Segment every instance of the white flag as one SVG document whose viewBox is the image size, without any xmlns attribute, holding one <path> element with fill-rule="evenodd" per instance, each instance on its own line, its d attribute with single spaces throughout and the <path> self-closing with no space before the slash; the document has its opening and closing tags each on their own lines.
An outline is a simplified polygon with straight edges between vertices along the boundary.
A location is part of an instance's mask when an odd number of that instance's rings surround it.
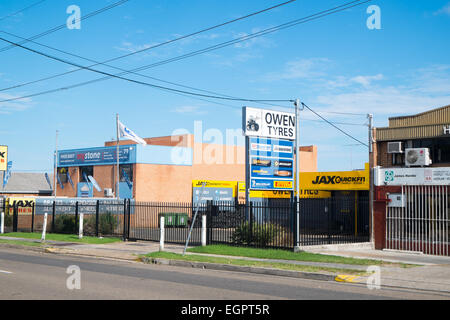
<svg viewBox="0 0 450 320">
<path fill-rule="evenodd" d="M 133 131 L 128 128 L 123 124 L 120 121 L 118 122 L 119 126 L 120 138 L 124 137 L 127 138 L 128 138 L 142 145 L 146 145 L 147 143 L 143 139 L 136 135 Z"/>
</svg>

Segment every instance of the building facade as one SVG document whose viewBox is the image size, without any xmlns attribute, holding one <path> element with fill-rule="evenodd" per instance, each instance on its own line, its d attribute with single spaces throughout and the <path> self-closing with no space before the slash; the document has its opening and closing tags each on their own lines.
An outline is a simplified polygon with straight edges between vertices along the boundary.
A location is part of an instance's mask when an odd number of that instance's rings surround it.
<svg viewBox="0 0 450 320">
<path fill-rule="evenodd" d="M 119 192 L 120 198 L 132 198 L 137 201 L 174 202 L 192 202 L 192 180 L 203 180 L 245 181 L 245 146 L 227 145 L 197 142 L 193 134 L 184 135 L 146 138 L 147 146 L 138 145 L 131 141 L 119 141 Z M 107 141 L 104 147 L 65 150 L 58 151 L 58 180 L 56 192 L 57 196 L 76 197 L 116 197 L 116 141 Z M 301 171 L 317 171 L 317 146 L 309 146 L 300 148 Z M 89 176 L 93 177 L 100 189 L 96 189 L 95 184 L 90 181 Z"/>
<path fill-rule="evenodd" d="M 410 148 L 428 148 L 431 161 L 431 167 L 450 167 L 450 105 L 439 108 L 414 115 L 389 118 L 389 126 L 375 129 L 376 148 L 375 166 L 388 167 L 402 167 L 407 165 L 406 158 L 405 149 Z"/>
</svg>

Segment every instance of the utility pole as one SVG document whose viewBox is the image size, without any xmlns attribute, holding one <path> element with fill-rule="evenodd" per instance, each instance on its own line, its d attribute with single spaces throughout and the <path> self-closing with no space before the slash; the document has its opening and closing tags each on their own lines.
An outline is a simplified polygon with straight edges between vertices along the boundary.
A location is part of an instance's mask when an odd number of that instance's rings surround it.
<svg viewBox="0 0 450 320">
<path fill-rule="evenodd" d="M 373 214 L 373 165 L 374 167 L 373 158 L 373 121 L 373 115 L 371 114 L 367 114 L 368 122 L 368 139 L 369 167 L 369 200 L 370 228 L 371 232 L 370 233 L 370 242 L 373 244 L 374 237 L 373 236 L 374 229 L 373 226 L 374 219 Z"/>
<path fill-rule="evenodd" d="M 299 113 L 300 99 L 296 99 L 294 103 L 295 109 L 295 117 L 296 121 L 295 130 L 295 149 L 296 159 L 295 168 L 296 174 L 295 172 L 296 177 L 295 178 L 296 184 L 295 189 L 296 187 L 296 243 L 294 248 L 294 252 L 300 251 L 299 239 L 300 235 L 299 228 L 300 208 L 299 204 L 300 196 L 300 162 L 299 139 Z"/>
<path fill-rule="evenodd" d="M 57 188 L 57 171 L 58 153 L 58 130 L 56 130 L 55 148 L 54 161 L 54 199 L 56 202 Z"/>
<path fill-rule="evenodd" d="M 120 165 L 119 158 L 119 138 L 120 140 L 119 133 L 119 114 L 116 114 L 116 131 L 117 135 L 116 154 L 116 195 L 116 199 L 119 200 L 119 188 L 120 178 L 119 169 Z"/>
</svg>

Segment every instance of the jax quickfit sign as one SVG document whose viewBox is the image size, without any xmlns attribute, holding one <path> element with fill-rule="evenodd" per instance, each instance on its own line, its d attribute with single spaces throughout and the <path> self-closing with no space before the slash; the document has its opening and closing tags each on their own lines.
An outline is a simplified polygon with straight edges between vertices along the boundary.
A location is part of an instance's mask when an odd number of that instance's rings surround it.
<svg viewBox="0 0 450 320">
<path fill-rule="evenodd" d="M 7 169 L 7 162 L 8 147 L 6 146 L 0 146 L 0 171 L 6 171 Z"/>
<path fill-rule="evenodd" d="M 295 140 L 295 114 L 271 110 L 251 108 L 249 107 L 243 107 L 243 130 L 245 136 L 252 136 L 284 139 L 291 140 Z"/>
</svg>

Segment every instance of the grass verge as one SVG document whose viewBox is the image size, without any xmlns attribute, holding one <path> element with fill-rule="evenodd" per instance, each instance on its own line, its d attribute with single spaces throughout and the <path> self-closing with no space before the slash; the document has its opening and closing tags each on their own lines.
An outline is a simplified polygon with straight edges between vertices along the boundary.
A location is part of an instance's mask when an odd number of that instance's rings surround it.
<svg viewBox="0 0 450 320">
<path fill-rule="evenodd" d="M 86 236 L 81 239 L 79 239 L 77 235 L 55 234 L 46 234 L 46 240 L 60 241 L 65 242 L 72 242 L 90 244 L 104 244 L 117 242 L 122 240 L 118 238 L 104 238 L 90 237 Z M 17 233 L 10 233 L 2 234 L 1 236 L 18 238 L 35 239 L 41 239 L 42 233 L 25 233 L 19 232 Z"/>
<path fill-rule="evenodd" d="M 276 263 L 260 261 L 245 260 L 233 258 L 216 257 L 197 255 L 192 254 L 183 256 L 184 255 L 168 252 L 155 252 L 144 255 L 139 256 L 141 257 L 154 258 L 160 258 L 172 260 L 177 260 L 195 262 L 214 263 L 252 267 L 258 267 L 278 269 L 295 271 L 306 272 L 326 272 L 336 274 L 368 275 L 366 272 L 351 269 L 314 266 L 308 266 L 285 263 Z"/>
<path fill-rule="evenodd" d="M 241 247 L 222 245 L 211 245 L 203 247 L 196 247 L 186 250 L 193 253 L 212 254 L 230 256 L 248 257 L 253 258 L 282 260 L 305 261 L 311 262 L 332 263 L 352 265 L 362 265 L 366 266 L 373 265 L 390 265 L 388 266 L 398 265 L 402 267 L 411 267 L 414 265 L 392 263 L 380 260 L 352 258 L 346 257 L 319 254 L 304 252 L 294 252 L 285 250 L 271 249 L 264 249 Z"/>
</svg>

